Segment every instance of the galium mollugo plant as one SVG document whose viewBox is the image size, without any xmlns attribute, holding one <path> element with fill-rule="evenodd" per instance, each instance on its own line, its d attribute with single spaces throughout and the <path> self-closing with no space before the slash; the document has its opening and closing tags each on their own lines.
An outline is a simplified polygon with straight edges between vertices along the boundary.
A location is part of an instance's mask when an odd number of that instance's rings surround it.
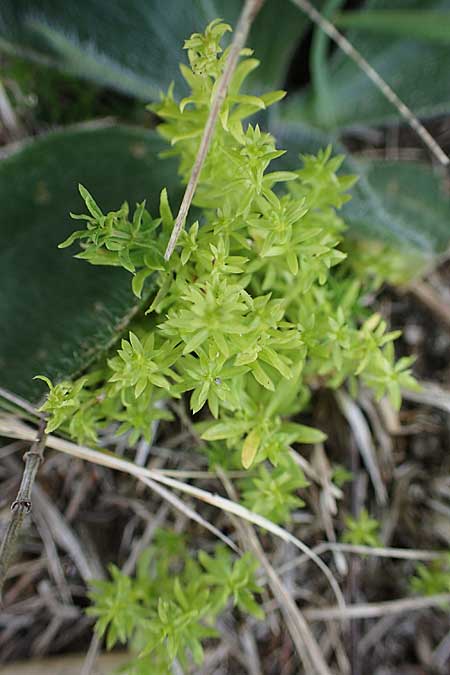
<svg viewBox="0 0 450 675">
<path fill-rule="evenodd" d="M 361 384 L 372 388 L 378 398 L 387 394 L 398 408 L 401 388 L 415 386 L 409 357 L 394 361 L 393 342 L 399 333 L 387 331 L 386 321 L 363 305 L 364 292 L 370 282 L 358 262 L 354 246 L 344 247 L 345 225 L 337 211 L 348 199 L 355 177 L 338 174 L 343 157 L 332 157 L 331 148 L 303 157 L 297 171 L 280 170 L 273 164 L 283 153 L 272 136 L 247 119 L 284 98 L 282 90 L 252 97 L 241 92 L 245 79 L 259 65 L 246 48 L 231 80 L 193 201 L 199 215 L 182 234 L 175 252 L 167 263 L 163 256 L 175 221 L 166 189 L 161 191 L 159 213 L 150 215 L 143 201 L 132 210 L 127 203 L 105 214 L 85 187 L 79 189 L 88 213 L 72 216 L 86 223 L 61 244 L 62 248 L 78 241 L 82 251 L 76 256 L 92 264 L 121 266 L 130 273 L 133 292 L 146 302 L 146 311 L 122 340 L 118 350 L 77 381 L 52 384 L 44 407 L 51 431 L 59 428 L 80 442 L 95 443 L 99 430 L 118 422 L 118 433 L 129 432 L 131 444 L 142 436 L 151 441 L 153 421 L 171 418 L 164 401 L 186 395 L 194 418 L 203 411 L 196 429 L 224 465 L 238 454 L 243 468 L 257 467 L 257 473 L 242 484 L 245 505 L 280 522 L 288 520 L 290 511 L 303 505 L 296 492 L 307 484 L 302 473 L 288 457 L 292 444 L 323 442 L 323 432 L 296 422 L 296 417 L 309 403 L 311 391 L 318 386 L 336 388 L 347 382 L 354 392 Z M 190 653 L 196 663 L 201 659 L 201 640 L 211 634 L 201 621 L 215 615 L 232 591 L 223 591 L 218 602 L 216 585 L 245 563 L 232 563 L 222 551 L 214 564 L 202 554 L 198 563 L 186 562 L 186 583 L 172 583 L 167 601 L 151 581 L 130 580 L 114 569 L 112 579 L 95 592 L 93 613 L 99 618 L 99 630 L 108 634 L 109 645 L 132 638 L 144 655 L 157 647 L 163 670 L 172 659 Z M 158 129 L 169 145 L 166 154 L 178 157 L 181 182 L 188 181 L 210 106 L 229 51 L 220 46 L 229 25 L 214 20 L 202 34 L 195 34 L 185 43 L 189 64 L 180 67 L 191 93 L 179 102 L 172 86 L 151 109 L 162 119 Z M 233 590 L 235 603 L 245 611 L 256 611 L 250 595 Z M 130 672 L 143 672 L 138 661 Z M 209 572 L 200 575 L 199 564 Z"/>
<path fill-rule="evenodd" d="M 66 388 L 66 400 L 51 395 L 45 405 L 52 428 L 68 423 L 62 411 L 75 396 L 84 401 L 79 408 L 78 440 L 93 439 L 98 429 L 118 418 L 138 435 L 147 433 L 151 420 L 161 416 L 159 400 L 188 393 L 193 414 L 207 407 L 213 419 L 201 423 L 200 430 L 206 440 L 223 440 L 230 446 L 239 446 L 245 468 L 269 458 L 275 464 L 292 443 L 321 441 L 324 434 L 291 421 L 308 400 L 308 393 L 317 383 L 334 388 L 347 381 L 372 387 L 379 398 L 387 393 L 398 408 L 401 386 L 414 386 L 408 357 L 395 363 L 392 344 L 399 332 L 388 332 L 381 317 L 362 308 L 363 279 L 356 277 L 341 245 L 345 225 L 336 212 L 346 201 L 355 177 L 336 175 L 343 158 L 331 156 L 331 148 L 302 159 L 304 165 L 296 171 L 271 170 L 271 163 L 283 154 L 272 136 L 246 121 L 249 116 L 283 98 L 280 91 L 256 97 L 239 93 L 245 79 L 259 64 L 246 49 L 234 74 L 193 201 L 203 215 L 184 232 L 176 252 L 166 264 L 163 255 L 174 221 L 166 189 L 161 192 L 159 215 L 151 216 L 142 201 L 131 214 L 127 204 L 105 215 L 85 187 L 79 186 L 88 214 L 73 217 L 86 220 L 86 228 L 73 233 L 61 246 L 79 241 L 82 249 L 78 256 L 92 263 L 122 266 L 131 273 L 133 291 L 140 297 L 149 276 L 158 287 L 145 316 L 122 341 L 120 349 L 89 379 L 55 386 Z M 191 68 L 182 65 L 182 72 L 192 94 L 177 103 L 172 87 L 152 109 L 163 120 L 157 129 L 172 145 L 167 154 L 178 155 L 181 180 L 187 182 L 215 89 L 228 53 L 219 44 L 230 27 L 216 20 L 201 34 L 195 34 L 185 43 Z M 143 426 L 137 409 L 147 412 Z"/>
</svg>

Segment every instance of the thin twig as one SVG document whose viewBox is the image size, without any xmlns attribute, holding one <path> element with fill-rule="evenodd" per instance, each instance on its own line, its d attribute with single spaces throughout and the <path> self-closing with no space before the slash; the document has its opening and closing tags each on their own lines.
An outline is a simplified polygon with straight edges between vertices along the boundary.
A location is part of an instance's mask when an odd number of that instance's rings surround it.
<svg viewBox="0 0 450 675">
<path fill-rule="evenodd" d="M 205 161 L 212 139 L 220 109 L 226 96 L 229 84 L 236 68 L 240 53 L 244 46 L 253 21 L 265 0 L 246 0 L 239 19 L 224 69 L 211 104 L 209 115 L 203 133 L 197 154 L 185 192 L 179 210 L 164 257 L 166 261 L 169 260 L 174 250 L 179 236 L 184 226 L 189 209 L 193 199 L 203 165 Z"/>
<path fill-rule="evenodd" d="M 428 561 L 441 559 L 445 552 L 433 550 L 405 549 L 400 548 L 378 547 L 371 547 L 367 546 L 342 543 L 327 542 L 323 542 L 311 549 L 317 555 L 322 555 L 327 552 L 331 551 L 365 556 L 382 557 L 394 559 L 400 559 L 417 561 L 418 560 Z M 277 570 L 280 575 L 303 564 L 308 562 L 309 558 L 305 555 L 301 555 L 281 565 Z"/>
<path fill-rule="evenodd" d="M 387 492 L 381 476 L 376 453 L 370 429 L 364 416 L 359 407 L 346 393 L 343 389 L 336 391 L 335 396 L 340 409 L 351 428 L 358 449 L 361 455 L 373 485 L 378 503 L 384 505 L 387 501 Z"/>
<path fill-rule="evenodd" d="M 15 551 L 17 538 L 21 529 L 26 515 L 30 513 L 32 508 L 31 493 L 38 469 L 43 460 L 43 453 L 45 448 L 47 436 L 45 432 L 46 420 L 41 420 L 36 439 L 34 440 L 30 449 L 24 456 L 25 465 L 19 490 L 15 500 L 11 506 L 12 515 L 0 547 L 0 599 L 1 599 L 3 587 L 9 565 Z"/>
<path fill-rule="evenodd" d="M 41 413 L 32 405 L 26 400 L 20 397 L 6 389 L 0 386 L 0 398 L 3 398 L 19 408 L 29 413 L 34 416 L 41 418 L 43 417 L 43 413 Z"/>
<path fill-rule="evenodd" d="M 142 481 L 169 503 L 175 508 L 192 520 L 197 522 L 221 540 L 235 552 L 240 554 L 239 549 L 229 537 L 225 535 L 217 528 L 199 514 L 191 507 L 171 492 L 164 487 L 160 485 L 155 481 L 146 477 L 142 477 Z"/>
<path fill-rule="evenodd" d="M 98 657 L 101 649 L 101 639 L 97 633 L 93 633 L 88 651 L 85 658 L 83 663 L 82 668 L 80 675 L 91 675 L 94 669 Z"/>
<path fill-rule="evenodd" d="M 435 140 L 410 109 L 369 63 L 335 27 L 331 22 L 327 19 L 307 0 L 290 0 L 297 6 L 333 40 L 347 56 L 357 64 L 383 95 L 398 111 L 442 165 L 446 166 L 450 164 L 450 159 Z"/>
<path fill-rule="evenodd" d="M 305 609 L 304 613 L 307 619 L 312 621 L 319 620 L 343 620 L 352 619 L 371 618 L 400 613 L 415 611 L 427 608 L 443 606 L 446 607 L 450 601 L 450 593 L 442 593 L 434 595 L 415 598 L 410 598 L 374 603 L 365 603 L 345 606 L 345 608 L 333 607 L 325 607 L 317 609 Z"/>
<path fill-rule="evenodd" d="M 418 381 L 421 387 L 420 391 L 402 390 L 402 397 L 406 400 L 435 407 L 448 413 L 450 413 L 450 390 L 445 389 L 438 384 L 433 382 Z"/>
</svg>

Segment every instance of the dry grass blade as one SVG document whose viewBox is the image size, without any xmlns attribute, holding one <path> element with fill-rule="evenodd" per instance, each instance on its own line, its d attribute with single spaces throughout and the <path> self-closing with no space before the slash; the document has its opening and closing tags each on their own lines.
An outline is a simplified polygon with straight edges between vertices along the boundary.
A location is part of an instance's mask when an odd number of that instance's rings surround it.
<svg viewBox="0 0 450 675">
<path fill-rule="evenodd" d="M 241 631 L 241 642 L 248 666 L 248 675 L 264 675 L 262 669 L 258 651 L 256 641 L 251 630 L 247 628 Z"/>
<path fill-rule="evenodd" d="M 420 382 L 421 386 L 421 391 L 412 391 L 406 390 L 402 391 L 402 397 L 406 400 L 435 407 L 448 413 L 450 413 L 450 391 L 444 389 L 435 383 L 430 383 Z"/>
<path fill-rule="evenodd" d="M 70 555 L 80 574 L 84 581 L 88 582 L 93 579 L 100 579 L 104 577 L 103 571 L 94 558 L 88 556 L 72 528 L 67 524 L 63 516 L 41 488 L 37 485 L 34 485 L 33 496 L 36 506 L 40 511 L 52 533 L 54 539 L 58 545 Z"/>
<path fill-rule="evenodd" d="M 98 657 L 100 653 L 101 647 L 101 640 L 95 632 L 92 637 L 90 645 L 83 663 L 80 675 L 90 675 L 93 673 L 98 661 Z"/>
<path fill-rule="evenodd" d="M 225 535 L 217 528 L 205 519 L 193 509 L 175 495 L 152 479 L 142 477 L 141 480 L 149 487 L 178 510 L 183 513 L 189 518 L 197 522 L 208 530 L 222 541 L 234 551 L 239 554 L 241 553 L 239 549 L 229 537 Z"/>
<path fill-rule="evenodd" d="M 70 590 L 65 576 L 64 569 L 58 554 L 57 548 L 55 544 L 52 532 L 46 519 L 39 509 L 35 508 L 33 511 L 33 519 L 39 532 L 41 538 L 46 552 L 48 563 L 48 568 L 58 590 L 62 600 L 66 604 L 70 604 L 72 600 Z"/>
<path fill-rule="evenodd" d="M 433 653 L 431 663 L 431 667 L 436 669 L 437 672 L 445 672 L 446 663 L 450 661 L 450 631 L 441 641 Z"/>
<path fill-rule="evenodd" d="M 434 551 L 411 549 L 407 549 L 383 547 L 372 547 L 360 545 L 356 545 L 341 543 L 329 543 L 323 545 L 322 550 L 334 550 L 359 555 L 399 559 L 410 560 L 424 560 L 428 561 L 435 560 L 442 558 L 443 553 L 439 551 Z M 313 550 L 318 551 L 318 548 Z"/>
<path fill-rule="evenodd" d="M 323 542 L 311 550 L 319 556 L 329 551 L 335 551 L 357 555 L 417 561 L 429 561 L 442 559 L 443 552 L 439 551 L 435 551 L 412 549 L 407 549 L 383 547 L 372 547 L 360 545 L 355 545 L 343 543 Z M 277 569 L 278 573 L 284 573 L 308 561 L 308 556 L 302 555 L 289 561 Z"/>
<path fill-rule="evenodd" d="M 49 673 L 56 675 L 88 675 L 82 669 L 83 657 L 79 655 L 62 655 L 43 659 L 36 659 L 12 663 L 3 667 L 0 671 L 1 675 L 49 675 Z M 114 652 L 107 654 L 102 654 L 96 667 L 95 675 L 110 675 L 119 671 L 129 659 L 128 653 L 123 652 Z"/>
<path fill-rule="evenodd" d="M 414 114 L 398 96 L 393 89 L 389 86 L 372 66 L 367 61 L 339 31 L 335 27 L 331 22 L 321 15 L 319 11 L 307 0 L 290 0 L 299 8 L 315 23 L 338 45 L 340 49 L 356 63 L 379 90 L 388 101 L 393 105 L 443 166 L 448 166 L 450 162 L 449 158 L 440 146 Z"/>
<path fill-rule="evenodd" d="M 206 123 L 197 154 L 185 192 L 175 222 L 165 254 L 165 260 L 169 260 L 175 248 L 179 236 L 183 228 L 199 180 L 200 174 L 210 146 L 220 109 L 224 100 L 233 74 L 236 68 L 240 53 L 245 44 L 252 23 L 265 0 L 246 0 L 237 25 L 224 70 L 212 101 L 208 118 Z"/>
<path fill-rule="evenodd" d="M 377 499 L 380 504 L 386 504 L 387 500 L 387 494 L 385 486 L 382 480 L 376 457 L 376 453 L 369 427 L 363 414 L 355 402 L 342 390 L 338 390 L 335 394 L 337 401 L 342 412 L 351 428 L 358 448 L 360 452 L 374 487 Z"/>
<path fill-rule="evenodd" d="M 322 444 L 317 444 L 314 450 L 313 461 L 315 469 L 321 480 L 321 489 L 319 497 L 319 509 L 326 535 L 330 542 L 336 542 L 336 536 L 333 521 L 333 517 L 337 515 L 336 492 L 336 487 L 331 480 L 332 474 L 332 470 L 329 462 L 327 458 Z M 344 577 L 348 572 L 347 563 L 344 556 L 338 551 L 334 551 L 333 555 L 336 567 L 340 574 Z"/>
<path fill-rule="evenodd" d="M 340 620 L 344 621 L 351 619 L 373 618 L 388 615 L 416 611 L 428 608 L 442 606 L 448 604 L 450 600 L 450 593 L 444 593 L 423 597 L 402 599 L 375 603 L 366 603 L 355 605 L 350 605 L 343 609 L 336 607 L 326 607 L 318 609 L 309 609 L 305 610 L 305 615 L 310 621 L 323 620 Z"/>
<path fill-rule="evenodd" d="M 25 411 L 29 413 L 34 417 L 43 418 L 43 413 L 41 413 L 33 406 L 26 400 L 20 397 L 6 389 L 0 386 L 0 399 L 2 398 L 20 409 Z"/>
<path fill-rule="evenodd" d="M 327 579 L 337 599 L 338 605 L 345 608 L 345 600 L 336 579 L 322 560 L 307 546 L 303 542 L 286 530 L 260 515 L 253 512 L 243 506 L 218 495 L 163 475 L 157 471 L 138 466 L 107 451 L 99 451 L 64 440 L 53 435 L 49 435 L 47 439 L 47 446 L 75 457 L 130 474 L 140 480 L 144 478 L 156 481 L 190 495 L 202 501 L 254 524 L 270 532 L 279 538 L 292 544 L 301 551 L 319 567 Z M 27 440 L 34 436 L 34 430 L 13 416 L 0 416 L 0 433 L 12 438 L 19 438 Z"/>
</svg>

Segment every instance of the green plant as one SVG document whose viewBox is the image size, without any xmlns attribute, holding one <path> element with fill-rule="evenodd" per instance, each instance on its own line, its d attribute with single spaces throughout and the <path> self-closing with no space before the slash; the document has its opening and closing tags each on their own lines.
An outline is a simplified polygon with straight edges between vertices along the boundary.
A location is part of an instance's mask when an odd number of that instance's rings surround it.
<svg viewBox="0 0 450 675">
<path fill-rule="evenodd" d="M 116 356 L 107 361 L 93 383 L 82 383 L 93 401 L 107 401 L 108 409 L 135 430 L 144 431 L 135 422 L 135 407 L 160 415 L 154 401 L 189 391 L 192 411 L 197 412 L 207 403 L 215 420 L 203 422 L 198 427 L 205 440 L 225 440 L 230 447 L 240 446 L 244 467 L 268 458 L 275 464 L 291 443 L 323 441 L 322 433 L 286 419 L 303 409 L 305 392 L 317 379 L 333 388 L 355 377 L 374 388 L 379 397 L 387 392 L 398 407 L 400 386 L 415 386 L 409 370 L 411 359 L 393 360 L 392 340 L 399 334 L 386 332 L 386 324 L 377 313 L 368 317 L 360 308 L 361 284 L 355 280 L 351 262 L 339 248 L 344 224 L 335 211 L 349 198 L 347 193 L 355 178 L 335 175 L 342 158 L 331 158 L 331 150 L 303 158 L 304 166 L 296 172 L 268 171 L 270 163 L 282 154 L 271 135 L 250 124 L 244 129 L 244 118 L 282 98 L 282 91 L 258 97 L 241 96 L 238 92 L 246 76 L 259 65 L 250 57 L 237 66 L 194 201 L 203 211 L 201 228 L 196 223 L 182 236 L 179 253 L 164 267 L 163 254 L 174 221 L 165 190 L 161 194 L 159 219 L 151 216 L 141 202 L 130 221 L 128 205 L 105 215 L 85 188 L 79 188 L 89 212 L 86 229 L 74 232 L 61 246 L 80 240 L 82 251 L 78 256 L 92 263 L 122 266 L 132 274 L 134 294 L 141 295 L 145 278 L 156 273 L 157 293 L 146 312 L 152 316 L 138 325 L 143 337 L 131 333 Z M 214 85 L 222 70 L 226 52 L 221 51 L 220 38 L 229 27 L 213 21 L 203 37 L 196 35 L 186 43 L 192 68 L 181 69 L 192 93 L 178 105 L 171 90 L 154 109 L 163 120 L 158 130 L 174 146 L 170 153 L 179 156 L 182 180 L 187 180 L 208 112 Z M 45 404 L 53 424 L 61 418 L 57 401 Z M 103 408 L 100 419 L 108 417 Z"/>
<path fill-rule="evenodd" d="M 352 481 L 354 477 L 352 472 L 348 471 L 345 467 L 339 464 L 335 464 L 332 468 L 333 469 L 331 478 L 333 483 L 339 488 L 343 487 L 347 483 Z"/>
<path fill-rule="evenodd" d="M 132 289 L 147 311 L 134 324 L 118 350 L 101 360 L 84 378 L 55 385 L 45 377 L 51 392 L 41 409 L 49 415 L 48 430 L 61 429 L 81 442 L 93 442 L 99 430 L 120 420 L 119 433 L 129 432 L 132 444 L 141 436 L 151 439 L 151 422 L 169 416 L 164 401 L 188 393 L 193 415 L 208 407 L 209 411 L 195 427 L 205 441 L 222 442 L 217 457 L 226 449 L 233 458 L 237 451 L 245 469 L 258 464 L 257 473 L 243 483 L 243 500 L 248 506 L 280 523 L 288 519 L 292 510 L 303 505 L 295 492 L 308 484 L 289 454 L 292 443 L 319 443 L 326 438 L 321 431 L 299 423 L 295 417 L 307 407 L 313 387 L 337 388 L 348 380 L 355 389 L 361 382 L 400 406 L 400 386 L 415 387 L 407 358 L 395 363 L 393 343 L 399 332 L 388 332 L 385 320 L 362 307 L 366 276 L 357 272 L 350 253 L 341 250 L 345 224 L 336 212 L 348 199 L 355 177 L 337 174 L 343 157 L 331 157 L 331 148 L 302 157 L 303 166 L 292 172 L 270 167 L 282 154 L 271 135 L 244 121 L 251 115 L 283 98 L 280 91 L 258 97 L 239 93 L 244 80 L 259 64 L 248 51 L 234 73 L 195 196 L 198 218 L 184 231 L 175 254 L 165 264 L 164 253 L 174 222 L 166 189 L 160 193 L 159 216 L 153 217 L 141 201 L 132 216 L 128 204 L 105 214 L 85 187 L 79 187 L 89 215 L 72 216 L 86 221 L 86 228 L 73 233 L 60 247 L 79 242 L 82 250 L 77 256 L 92 264 L 122 266 L 132 277 Z M 252 593 L 258 589 L 252 580 L 255 564 L 247 555 L 232 564 L 229 552 L 219 548 L 213 558 L 201 552 L 197 563 L 185 558 L 183 572 L 172 577 L 164 551 L 157 552 L 156 575 L 154 584 L 141 569 L 135 582 L 113 568 L 111 582 L 102 582 L 92 596 L 100 634 L 107 632 L 107 646 L 130 640 L 142 658 L 155 650 L 163 668 L 176 657 L 183 663 L 188 652 L 197 664 L 202 658 L 201 640 L 212 635 L 211 623 L 230 598 L 239 609 L 259 615 Z M 162 120 L 158 130 L 173 146 L 167 154 L 178 156 L 181 181 L 187 182 L 226 56 L 219 41 L 230 26 L 214 20 L 202 35 L 196 33 L 186 43 L 191 68 L 181 68 L 191 93 L 178 104 L 171 87 L 154 109 Z M 376 545 L 378 523 L 363 512 L 357 521 L 349 519 L 346 541 Z M 158 291 L 148 296 L 146 280 L 151 278 Z M 129 667 L 138 673 L 142 662 Z"/>
<path fill-rule="evenodd" d="M 432 595 L 444 593 L 450 593 L 450 554 L 427 565 L 422 563 L 416 563 L 415 572 L 410 581 L 412 591 L 421 595 Z"/>
<path fill-rule="evenodd" d="M 343 542 L 355 545 L 360 545 L 374 547 L 381 546 L 381 542 L 378 534 L 380 526 L 378 520 L 370 517 L 366 509 L 362 509 L 357 518 L 349 516 L 345 519 L 346 529 L 342 537 Z"/>
<path fill-rule="evenodd" d="M 270 470 L 264 465 L 259 466 L 255 475 L 242 481 L 242 501 L 247 508 L 264 516 L 275 523 L 285 523 L 290 521 L 291 511 L 304 506 L 304 501 L 297 496 L 297 491 L 310 485 L 302 471 L 290 456 L 286 455 L 274 469 Z"/>
<path fill-rule="evenodd" d="M 202 641 L 219 635 L 213 627 L 217 617 L 229 604 L 258 618 L 265 615 L 253 596 L 261 591 L 253 578 L 258 564 L 248 553 L 234 562 L 228 550 L 218 545 L 211 556 L 201 551 L 195 561 L 180 536 L 168 531 L 157 531 L 154 546 L 143 553 L 138 561 L 136 575 L 132 578 L 124 574 L 114 565 L 110 565 L 110 580 L 96 582 L 90 595 L 93 605 L 86 611 L 97 619 L 96 630 L 99 636 L 105 635 L 108 650 L 118 643 L 129 643 L 135 656 L 126 668 L 126 672 L 134 675 L 138 673 L 167 674 L 175 657 L 185 668 L 191 659 L 198 665 L 203 661 Z"/>
<path fill-rule="evenodd" d="M 107 211 L 116 209 L 125 198 L 132 205 L 148 193 L 147 209 L 155 215 L 160 188 L 166 186 L 174 204 L 178 201 L 176 174 L 171 163 L 156 160 L 162 144 L 150 130 L 136 127 L 113 126 L 96 120 L 96 124 L 64 129 L 38 136 L 32 145 L 24 144 L 0 163 L 0 200 L 3 205 L 2 235 L 10 244 L 0 253 L 0 302 L 5 328 L 0 337 L 0 363 L 9 363 L 1 372 L 2 386 L 35 401 L 43 392 L 40 384 L 31 380 L 34 373 L 43 371 L 53 379 L 72 378 L 109 347 L 119 328 L 136 309 L 136 298 L 124 288 L 122 270 L 83 269 L 67 256 L 58 255 L 54 245 L 70 233 L 66 212 L 78 209 L 73 184 L 81 179 Z M 289 0 L 266 0 L 250 31 L 249 41 L 262 64 L 246 79 L 244 93 L 252 95 L 263 87 L 277 88 L 288 83 L 289 95 L 275 110 L 258 112 L 262 123 L 288 152 L 281 160 L 284 168 L 297 169 L 298 153 L 315 153 L 332 142 L 335 151 L 346 154 L 345 171 L 361 176 L 342 212 L 351 236 L 363 241 L 364 255 L 372 249 L 371 269 L 378 282 L 391 276 L 376 271 L 390 259 L 394 267 L 418 274 L 434 253 L 444 250 L 448 244 L 449 201 L 446 197 L 445 177 L 424 162 L 396 160 L 351 154 L 361 141 L 399 122 L 398 114 L 359 68 L 337 49 L 331 55 L 325 38 L 316 27 L 308 61 L 312 80 L 300 89 L 294 75 L 297 71 L 296 48 L 312 26 L 307 17 Z M 167 1 L 161 13 L 159 0 L 128 0 L 125 31 L 121 0 L 109 0 L 107 21 L 103 21 L 105 0 L 79 0 L 75 14 L 67 4 L 51 0 L 2 0 L 0 12 L 0 50 L 22 56 L 58 70 L 80 77 L 73 95 L 91 121 L 85 81 L 112 88 L 141 101 L 157 100 L 162 87 L 172 80 L 181 96 L 188 96 L 178 64 L 178 47 L 184 37 L 218 15 L 234 25 L 242 7 L 241 0 Z M 445 65 L 449 57 L 446 45 L 433 40 L 436 31 L 445 31 L 450 0 L 429 0 L 426 12 L 418 0 L 405 0 L 393 20 L 377 24 L 380 34 L 389 22 L 389 34 L 370 35 L 363 16 L 393 9 L 387 0 L 365 0 L 349 20 L 355 26 L 347 37 L 419 117 L 443 114 L 450 108 Z M 55 101 L 61 98 L 60 75 L 41 84 L 50 88 Z M 317 0 L 319 12 L 335 11 L 337 3 Z M 406 39 L 404 25 L 411 25 L 412 13 L 416 40 Z M 27 310 L 28 334 L 20 330 L 24 306 Z M 403 262 L 408 249 L 420 264 Z M 348 12 L 329 18 L 345 25 Z M 5 81 L 6 92 L 14 99 L 14 83 Z M 96 98 L 95 112 L 103 112 L 95 89 L 90 91 Z M 36 66 L 30 63 L 32 84 Z M 71 114 L 78 106 L 69 101 Z M 405 280 L 396 273 L 396 282 Z"/>
</svg>

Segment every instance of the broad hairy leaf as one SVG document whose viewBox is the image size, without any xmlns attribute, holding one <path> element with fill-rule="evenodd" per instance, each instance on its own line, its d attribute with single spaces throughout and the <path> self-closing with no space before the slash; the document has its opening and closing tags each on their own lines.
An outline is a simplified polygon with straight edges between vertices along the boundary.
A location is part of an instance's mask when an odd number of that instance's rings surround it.
<svg viewBox="0 0 450 675">
<path fill-rule="evenodd" d="M 392 35 L 397 37 L 410 38 L 443 44 L 450 44 L 450 12 L 419 10 L 379 10 L 351 11 L 336 15 L 333 22 L 339 27 L 350 28 L 387 35 Z"/>
<path fill-rule="evenodd" d="M 450 80 L 448 75 L 450 59 L 448 45 L 438 41 L 424 40 L 416 32 L 407 35 L 400 28 L 402 24 L 400 20 L 396 23 L 398 33 L 394 35 L 394 23 L 388 35 L 353 29 L 347 35 L 350 41 L 411 109 L 419 116 L 426 117 L 448 112 L 450 108 Z M 327 81 L 327 99 L 330 109 L 322 113 L 314 85 L 310 86 L 288 102 L 289 116 L 319 128 L 333 130 L 341 130 L 364 125 L 391 123 L 399 121 L 399 114 L 357 65 L 337 48 L 329 62 L 324 64 L 323 80 Z M 405 23 L 410 11 L 428 10 L 424 13 L 423 30 L 429 23 L 429 12 L 440 12 L 442 16 L 442 31 L 448 31 L 450 0 L 428 0 L 424 9 L 423 0 L 398 0 L 394 3 L 389 0 L 367 0 L 358 11 L 362 20 L 368 11 L 395 10 L 397 14 L 405 10 Z"/>
<path fill-rule="evenodd" d="M 157 216 L 160 189 L 166 185 L 175 208 L 179 200 L 179 190 L 175 163 L 156 156 L 166 146 L 153 132 L 127 127 L 73 127 L 44 136 L 26 144 L 0 163 L 0 231 L 3 244 L 0 254 L 0 310 L 2 318 L 0 337 L 0 385 L 20 394 L 32 396 L 43 389 L 42 383 L 33 382 L 32 377 L 38 373 L 54 377 L 72 375 L 96 356 L 119 332 L 126 316 L 136 308 L 136 300 L 131 291 L 131 276 L 119 269 L 93 266 L 73 258 L 76 249 L 61 250 L 56 247 L 77 227 L 68 212 L 82 213 L 85 207 L 76 188 L 79 182 L 89 187 L 104 211 L 118 208 L 124 199 L 133 205 L 146 198 L 149 209 Z"/>
<path fill-rule="evenodd" d="M 0 4 L 0 47 L 9 52 L 22 54 L 143 100 L 154 100 L 174 80 L 177 87 L 185 87 L 179 71 L 183 41 L 192 33 L 202 31 L 207 23 L 219 17 L 235 26 L 243 4 L 241 0 L 100 0 L 3 0 Z M 280 0 L 267 0 L 254 24 L 248 42 L 262 63 L 255 75 L 255 86 L 278 87 L 283 83 L 288 62 L 308 23 L 307 19 L 286 0 L 280 12 Z"/>
<path fill-rule="evenodd" d="M 315 152 L 331 142 L 335 152 L 347 155 L 343 171 L 359 175 L 360 179 L 352 191 L 352 200 L 343 208 L 343 216 L 357 236 L 370 237 L 414 248 L 428 255 L 445 249 L 450 241 L 448 218 L 450 208 L 448 196 L 443 187 L 443 179 L 429 167 L 419 163 L 399 162 L 361 162 L 350 154 L 341 141 L 342 134 L 349 129 L 377 123 L 399 122 L 399 114 L 384 98 L 360 68 L 338 49 L 327 61 L 323 34 L 317 29 L 311 58 L 314 81 L 307 89 L 289 98 L 284 106 L 279 107 L 278 118 L 273 126 L 282 146 L 290 149 L 290 167 L 298 152 Z M 348 38 L 412 109 L 418 115 L 431 115 L 450 111 L 450 81 L 448 77 L 449 54 L 446 45 L 410 38 L 400 32 L 401 23 L 397 21 L 398 35 L 373 35 L 365 31 L 351 30 Z M 421 0 L 367 0 L 358 11 L 361 21 L 368 12 L 392 11 L 419 14 L 423 7 Z M 427 4 L 427 17 L 431 11 L 442 14 L 443 24 L 447 25 L 450 7 L 450 0 L 430 0 Z M 330 0 L 326 6 L 331 12 L 343 6 L 342 1 Z"/>
<path fill-rule="evenodd" d="M 349 159 L 348 169 L 353 165 L 360 178 L 354 190 L 354 197 L 344 208 L 344 216 L 359 236 L 375 237 L 383 241 L 391 241 L 403 250 L 405 245 L 410 244 L 427 255 L 443 252 L 450 245 L 450 202 L 444 173 L 440 167 L 434 169 L 430 166 L 420 162 L 375 160 L 375 161 Z"/>
</svg>

